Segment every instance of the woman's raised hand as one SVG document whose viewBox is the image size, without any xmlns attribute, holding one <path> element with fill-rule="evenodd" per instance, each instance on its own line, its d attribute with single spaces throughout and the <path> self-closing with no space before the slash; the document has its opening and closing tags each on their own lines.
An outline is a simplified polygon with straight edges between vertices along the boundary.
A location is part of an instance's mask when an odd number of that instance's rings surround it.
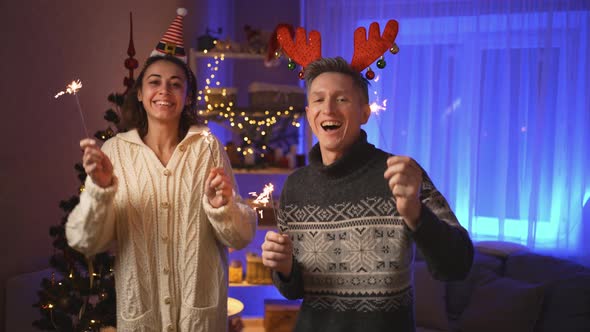
<svg viewBox="0 0 590 332">
<path fill-rule="evenodd" d="M 233 195 L 233 185 L 229 176 L 225 174 L 224 169 L 220 167 L 215 168 L 211 169 L 210 173 L 205 183 L 206 193 L 208 200 L 212 207 L 217 208 L 228 204 L 231 199 Z"/>
<path fill-rule="evenodd" d="M 95 140 L 88 138 L 80 140 L 80 146 L 83 152 L 82 163 L 85 171 L 95 184 L 102 188 L 106 188 L 112 185 L 113 177 L 113 167 L 111 161 L 97 145 Z"/>
</svg>

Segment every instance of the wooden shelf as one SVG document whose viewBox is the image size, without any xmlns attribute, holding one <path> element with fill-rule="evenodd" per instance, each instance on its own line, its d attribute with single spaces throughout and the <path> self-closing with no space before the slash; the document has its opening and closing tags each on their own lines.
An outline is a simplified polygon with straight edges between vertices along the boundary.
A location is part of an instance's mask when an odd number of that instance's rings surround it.
<svg viewBox="0 0 590 332">
<path fill-rule="evenodd" d="M 305 113 L 305 109 L 295 108 L 292 109 L 280 108 L 245 107 L 238 107 L 232 106 L 231 111 L 239 115 L 242 113 L 252 119 L 263 119 L 275 117 L 282 119 L 286 119 L 293 120 L 296 115 L 300 116 Z M 204 105 L 199 105 L 200 108 L 197 111 L 200 117 L 207 119 L 213 119 L 215 122 L 215 118 L 221 114 L 229 113 L 230 111 L 220 110 L 220 109 L 207 110 Z M 223 121 L 227 121 L 227 117 L 219 120 Z"/>
<path fill-rule="evenodd" d="M 251 284 L 244 280 L 242 283 L 229 283 L 229 286 L 232 287 L 274 287 L 274 285 L 272 284 Z"/>
<path fill-rule="evenodd" d="M 294 170 L 295 169 L 283 168 L 273 167 L 269 167 L 267 168 L 253 168 L 249 169 L 245 168 L 234 168 L 233 171 L 234 174 L 239 174 L 264 175 L 287 175 L 291 174 Z"/>
<path fill-rule="evenodd" d="M 247 53 L 245 52 L 226 52 L 210 51 L 205 53 L 204 51 L 198 51 L 194 49 L 191 49 L 191 54 L 196 58 L 209 58 L 222 57 L 226 59 L 240 59 L 259 60 L 263 60 L 266 56 L 262 54 Z"/>
</svg>

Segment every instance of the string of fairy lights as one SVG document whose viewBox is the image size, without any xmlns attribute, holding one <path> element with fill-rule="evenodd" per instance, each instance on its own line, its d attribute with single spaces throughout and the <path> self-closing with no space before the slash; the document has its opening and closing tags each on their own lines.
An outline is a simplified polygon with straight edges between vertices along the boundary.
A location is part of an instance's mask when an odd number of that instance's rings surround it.
<svg viewBox="0 0 590 332">
<path fill-rule="evenodd" d="M 284 125 L 287 120 L 290 126 L 297 128 L 301 127 L 300 120 L 302 110 L 296 110 L 294 106 L 289 106 L 284 109 L 276 110 L 262 109 L 238 108 L 235 103 L 235 98 L 229 88 L 219 88 L 222 84 L 218 77 L 220 67 L 225 60 L 224 53 L 211 56 L 207 66 L 208 71 L 203 89 L 199 90 L 197 98 L 199 104 L 205 105 L 204 109 L 199 110 L 198 113 L 206 122 L 213 121 L 220 123 L 241 136 L 242 142 L 237 143 L 237 151 L 243 155 L 254 154 L 258 157 L 264 158 L 269 149 L 268 144 L 271 135 L 278 124 Z"/>
</svg>

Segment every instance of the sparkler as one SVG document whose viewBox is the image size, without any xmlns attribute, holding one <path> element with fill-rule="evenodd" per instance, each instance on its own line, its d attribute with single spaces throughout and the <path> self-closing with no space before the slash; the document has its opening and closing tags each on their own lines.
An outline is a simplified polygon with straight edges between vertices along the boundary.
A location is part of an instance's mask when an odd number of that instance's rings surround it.
<svg viewBox="0 0 590 332">
<path fill-rule="evenodd" d="M 249 194 L 253 196 L 258 197 L 252 202 L 256 204 L 261 204 L 264 206 L 266 206 L 272 198 L 271 194 L 274 190 L 274 187 L 272 183 L 270 183 L 264 186 L 263 192 L 259 195 L 255 193 L 257 192 L 250 192 Z"/>
<path fill-rule="evenodd" d="M 386 147 L 387 150 L 387 147 L 386 140 L 382 130 L 382 120 L 380 116 L 382 111 L 385 111 L 387 108 L 387 99 L 384 99 L 380 105 L 377 101 L 380 99 L 377 91 L 374 91 L 375 97 L 377 100 L 370 104 L 370 106 L 371 114 L 375 114 L 377 117 L 376 119 L 378 127 L 378 131 L 380 136 L 380 138 Z M 375 81 L 377 82 L 379 78 L 379 75 Z"/>
<path fill-rule="evenodd" d="M 58 92 L 55 96 L 56 99 L 65 94 L 73 94 L 75 98 L 78 109 L 82 122 L 86 136 L 86 137 L 90 137 L 88 133 L 88 131 L 77 94 L 78 90 L 82 89 L 82 84 L 80 80 L 75 80 L 66 86 L 66 90 Z"/>
<path fill-rule="evenodd" d="M 248 193 L 252 196 L 256 197 L 252 204 L 261 205 L 265 207 L 270 202 L 273 213 L 276 221 L 276 213 L 274 208 L 274 204 L 272 198 L 272 192 L 274 191 L 274 187 L 272 183 L 269 183 L 265 185 L 265 186 L 262 193 L 260 194 L 255 193 L 257 192 L 252 192 Z M 260 209 L 256 209 L 259 214 L 262 219 L 263 217 L 263 211 Z"/>
<path fill-rule="evenodd" d="M 204 137 L 204 138 L 207 143 L 208 148 L 210 152 L 211 158 L 213 159 L 214 163 L 214 165 L 218 165 L 216 164 L 214 154 L 211 147 L 212 138 L 213 140 L 212 135 L 209 131 L 205 130 L 204 130 L 202 131 L 201 131 L 200 135 Z"/>
<path fill-rule="evenodd" d="M 373 102 L 372 104 L 370 104 L 371 113 L 375 114 L 379 114 L 382 111 L 386 110 L 387 104 L 387 99 L 385 99 L 380 106 L 377 102 Z"/>
</svg>

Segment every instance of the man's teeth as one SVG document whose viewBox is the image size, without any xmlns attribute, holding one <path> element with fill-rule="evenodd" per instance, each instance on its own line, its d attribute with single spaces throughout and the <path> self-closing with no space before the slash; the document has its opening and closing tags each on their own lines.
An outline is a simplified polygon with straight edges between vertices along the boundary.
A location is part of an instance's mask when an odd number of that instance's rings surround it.
<svg viewBox="0 0 590 332">
<path fill-rule="evenodd" d="M 159 101 L 155 103 L 158 105 L 163 106 L 170 106 L 171 104 L 171 103 L 163 101 Z"/>
<path fill-rule="evenodd" d="M 321 125 L 323 129 L 329 130 L 334 129 L 338 129 L 341 125 L 341 123 L 336 121 L 326 121 L 321 124 Z"/>
</svg>

